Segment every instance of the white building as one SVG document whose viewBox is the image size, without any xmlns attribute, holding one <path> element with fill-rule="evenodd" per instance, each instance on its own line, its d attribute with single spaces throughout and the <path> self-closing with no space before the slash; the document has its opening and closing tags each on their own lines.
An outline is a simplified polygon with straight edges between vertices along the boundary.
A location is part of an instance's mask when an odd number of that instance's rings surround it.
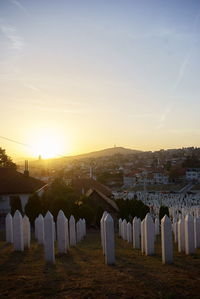
<svg viewBox="0 0 200 299">
<path fill-rule="evenodd" d="M 191 181 L 196 181 L 200 182 L 200 168 L 188 168 L 186 171 L 186 180 Z"/>
</svg>

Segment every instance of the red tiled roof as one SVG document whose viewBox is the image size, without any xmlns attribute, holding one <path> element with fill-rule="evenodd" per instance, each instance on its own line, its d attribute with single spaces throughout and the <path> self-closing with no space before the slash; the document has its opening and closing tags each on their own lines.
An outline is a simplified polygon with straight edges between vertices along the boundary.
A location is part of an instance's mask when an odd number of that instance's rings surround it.
<svg viewBox="0 0 200 299">
<path fill-rule="evenodd" d="M 45 186 L 46 184 L 40 180 L 34 178 L 29 176 L 25 176 L 25 175 L 11 168 L 1 168 L 0 166 L 0 194 L 28 194 L 33 193 Z"/>
</svg>

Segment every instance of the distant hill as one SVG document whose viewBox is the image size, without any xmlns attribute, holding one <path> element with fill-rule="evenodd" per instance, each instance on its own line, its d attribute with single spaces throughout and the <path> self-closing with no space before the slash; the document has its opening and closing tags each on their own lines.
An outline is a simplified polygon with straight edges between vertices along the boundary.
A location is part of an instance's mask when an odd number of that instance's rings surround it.
<svg viewBox="0 0 200 299">
<path fill-rule="evenodd" d="M 74 156 L 69 158 L 79 159 L 90 158 L 97 158 L 105 156 L 111 156 L 116 154 L 120 154 L 124 155 L 140 153 L 142 151 L 137 150 L 129 149 L 121 147 L 111 147 L 113 148 L 109 148 L 97 151 L 92 152 L 79 155 Z"/>
<path fill-rule="evenodd" d="M 141 153 L 142 151 L 124 148 L 122 147 L 112 147 L 114 148 L 109 148 L 101 150 L 83 154 L 72 156 L 62 156 L 64 157 L 38 161 L 40 160 L 29 161 L 29 165 L 35 167 L 44 163 L 50 163 L 52 165 L 60 165 L 60 163 L 62 163 L 66 161 L 68 161 L 92 158 L 97 158 L 109 156 L 112 156 L 116 154 L 120 154 L 125 155 Z M 21 162 L 23 163 L 18 163 L 18 165 L 24 165 L 24 161 Z"/>
</svg>

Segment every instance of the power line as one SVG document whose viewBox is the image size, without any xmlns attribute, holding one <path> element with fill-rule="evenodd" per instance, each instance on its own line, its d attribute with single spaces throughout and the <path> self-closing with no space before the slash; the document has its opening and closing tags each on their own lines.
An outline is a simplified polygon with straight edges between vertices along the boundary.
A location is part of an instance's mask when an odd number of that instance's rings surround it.
<svg viewBox="0 0 200 299">
<path fill-rule="evenodd" d="M 31 148 L 33 147 L 28 144 L 17 141 L 13 139 L 2 136 L 0 136 L 0 138 L 14 143 L 27 147 Z M 57 156 L 62 158 L 66 158 L 67 157 L 60 154 L 57 155 Z"/>
<path fill-rule="evenodd" d="M 28 147 L 30 147 L 30 145 L 17 141 L 3 136 L 0 136 L 0 138 L 14 143 Z"/>
</svg>

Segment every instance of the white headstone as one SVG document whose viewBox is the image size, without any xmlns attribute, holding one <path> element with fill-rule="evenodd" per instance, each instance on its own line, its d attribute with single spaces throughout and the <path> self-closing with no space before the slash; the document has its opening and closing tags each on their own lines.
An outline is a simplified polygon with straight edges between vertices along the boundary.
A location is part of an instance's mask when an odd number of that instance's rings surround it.
<svg viewBox="0 0 200 299">
<path fill-rule="evenodd" d="M 6 242 L 11 243 L 13 243 L 13 219 L 10 213 L 8 213 L 6 217 L 5 223 L 6 231 Z"/>
<path fill-rule="evenodd" d="M 122 223 L 122 238 L 123 240 L 127 240 L 127 222 L 125 218 Z"/>
<path fill-rule="evenodd" d="M 24 249 L 23 231 L 23 222 L 22 218 L 21 213 L 17 210 L 14 215 L 13 220 L 13 240 L 14 250 L 17 251 L 23 251 Z"/>
<path fill-rule="evenodd" d="M 23 218 L 23 232 L 24 244 L 24 248 L 29 249 L 30 247 L 30 241 L 31 231 L 29 218 L 25 215 Z"/>
<path fill-rule="evenodd" d="M 161 235 L 162 253 L 162 261 L 164 264 L 173 262 L 173 254 L 172 235 L 172 229 L 171 222 L 168 216 L 166 215 L 162 218 L 161 223 Z"/>
<path fill-rule="evenodd" d="M 76 233 L 75 220 L 73 215 L 71 215 L 70 218 L 69 222 L 70 238 L 70 246 L 76 246 Z"/>
<path fill-rule="evenodd" d="M 38 240 L 38 217 L 37 217 L 34 222 L 35 232 L 35 239 Z"/>
<path fill-rule="evenodd" d="M 37 235 L 38 243 L 43 245 L 44 243 L 44 219 L 42 215 L 40 214 L 37 219 Z"/>
<path fill-rule="evenodd" d="M 160 233 L 160 228 L 159 219 L 157 218 L 155 218 L 155 235 L 159 235 Z"/>
<path fill-rule="evenodd" d="M 153 255 L 154 253 L 154 248 L 155 232 L 154 223 L 150 214 L 148 213 L 145 218 L 144 222 L 145 230 L 145 254 L 148 255 Z"/>
<path fill-rule="evenodd" d="M 119 235 L 121 238 L 121 232 L 122 226 L 121 228 L 122 224 L 122 219 L 120 217 L 118 224 L 119 222 Z"/>
<path fill-rule="evenodd" d="M 86 235 L 86 221 L 83 217 L 83 237 L 87 236 Z"/>
<path fill-rule="evenodd" d="M 103 250 L 103 254 L 105 254 L 105 227 L 104 220 L 107 214 L 108 214 L 107 211 L 104 211 L 104 212 L 100 221 L 100 225 L 101 237 L 101 245 Z"/>
<path fill-rule="evenodd" d="M 61 253 L 66 253 L 67 251 L 67 229 L 68 231 L 67 224 L 67 220 L 63 212 L 63 211 L 60 210 L 57 217 L 57 238 L 58 252 Z"/>
<path fill-rule="evenodd" d="M 140 249 L 140 229 L 141 223 L 137 217 L 134 217 L 133 222 L 133 248 L 136 249 Z"/>
<path fill-rule="evenodd" d="M 115 248 L 114 231 L 114 223 L 112 218 L 110 214 L 107 214 L 104 220 L 105 224 L 105 262 L 108 266 L 109 265 L 115 264 Z"/>
<path fill-rule="evenodd" d="M 178 224 L 178 251 L 181 252 L 185 252 L 185 223 L 184 219 L 179 219 Z"/>
<path fill-rule="evenodd" d="M 127 239 L 128 243 L 132 243 L 132 226 L 130 222 L 128 222 L 127 225 Z"/>
<path fill-rule="evenodd" d="M 200 218 L 198 217 L 196 218 L 194 218 L 194 234 L 195 248 L 200 248 Z"/>
<path fill-rule="evenodd" d="M 193 216 L 191 215 L 186 215 L 185 220 L 185 252 L 187 255 L 196 253 L 195 252 L 194 239 L 194 223 Z"/>
<path fill-rule="evenodd" d="M 81 224 L 80 219 L 76 224 L 76 238 L 78 244 L 81 240 Z"/>
<path fill-rule="evenodd" d="M 53 221 L 53 225 L 54 235 L 54 243 L 56 240 L 56 226 L 55 221 Z"/>
<path fill-rule="evenodd" d="M 54 222 L 52 214 L 48 211 L 44 218 L 44 242 L 45 256 L 45 260 L 46 262 L 55 263 L 55 259 L 54 244 Z"/>
<path fill-rule="evenodd" d="M 141 223 L 141 252 L 144 253 L 145 253 L 145 220 L 142 220 Z"/>
</svg>

